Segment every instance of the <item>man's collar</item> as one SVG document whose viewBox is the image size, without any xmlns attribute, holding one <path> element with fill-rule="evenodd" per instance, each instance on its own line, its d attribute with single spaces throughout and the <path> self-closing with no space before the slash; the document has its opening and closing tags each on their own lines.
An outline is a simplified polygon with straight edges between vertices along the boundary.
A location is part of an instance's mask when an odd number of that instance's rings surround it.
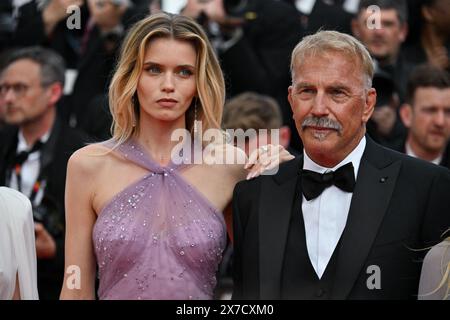
<svg viewBox="0 0 450 320">
<path fill-rule="evenodd" d="M 19 152 L 31 150 L 31 148 L 34 146 L 28 146 L 27 142 L 26 142 L 25 138 L 21 129 L 19 129 L 18 134 L 18 139 L 17 152 Z M 45 144 L 48 140 L 50 136 L 51 132 L 51 129 L 49 130 L 38 140 Z"/>
<path fill-rule="evenodd" d="M 303 152 L 304 154 L 304 160 L 303 169 L 314 171 L 320 173 L 324 173 L 328 171 L 336 171 L 337 169 L 352 161 L 355 172 L 355 176 L 356 178 L 359 167 L 366 145 L 366 138 L 364 135 L 358 144 L 351 153 L 346 156 L 341 162 L 332 168 L 324 167 L 314 162 L 307 154 L 305 148 Z"/>
</svg>

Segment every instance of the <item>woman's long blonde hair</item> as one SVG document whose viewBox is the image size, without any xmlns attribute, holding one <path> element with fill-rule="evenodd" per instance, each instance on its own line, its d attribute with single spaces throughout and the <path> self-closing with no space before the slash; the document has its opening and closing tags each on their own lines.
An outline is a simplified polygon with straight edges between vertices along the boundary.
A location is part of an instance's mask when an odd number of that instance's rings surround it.
<svg viewBox="0 0 450 320">
<path fill-rule="evenodd" d="M 201 27 L 195 21 L 188 17 L 161 12 L 150 16 L 136 23 L 129 31 L 122 45 L 116 70 L 111 82 L 109 90 L 109 100 L 110 110 L 113 117 L 112 132 L 113 138 L 118 145 L 124 142 L 139 132 L 139 114 L 140 110 L 137 95 L 137 86 L 143 67 L 145 53 L 148 43 L 154 38 L 166 38 L 191 42 L 196 50 L 196 69 L 195 73 L 197 92 L 186 114 L 186 129 L 192 133 L 194 125 L 194 104 L 197 104 L 197 120 L 202 121 L 202 131 L 212 128 L 220 128 L 225 97 L 225 88 L 223 75 L 220 66 L 206 34 Z"/>
</svg>

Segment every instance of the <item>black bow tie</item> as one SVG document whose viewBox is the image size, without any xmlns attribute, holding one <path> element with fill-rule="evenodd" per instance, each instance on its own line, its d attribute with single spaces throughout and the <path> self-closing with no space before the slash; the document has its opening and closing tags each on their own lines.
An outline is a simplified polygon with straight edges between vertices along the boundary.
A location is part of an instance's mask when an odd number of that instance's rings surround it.
<svg viewBox="0 0 450 320">
<path fill-rule="evenodd" d="M 336 170 L 335 172 L 332 171 L 327 173 L 321 174 L 313 171 L 307 170 L 302 170 L 302 190 L 303 194 L 308 201 L 317 197 L 327 188 L 334 185 L 342 190 L 346 192 L 353 192 L 355 184 L 354 168 L 351 162 L 350 162 Z"/>
<path fill-rule="evenodd" d="M 44 144 L 39 140 L 38 140 L 29 151 L 23 151 L 16 155 L 14 159 L 14 165 L 19 165 L 21 166 L 28 158 L 31 153 L 38 151 L 42 148 Z"/>
</svg>

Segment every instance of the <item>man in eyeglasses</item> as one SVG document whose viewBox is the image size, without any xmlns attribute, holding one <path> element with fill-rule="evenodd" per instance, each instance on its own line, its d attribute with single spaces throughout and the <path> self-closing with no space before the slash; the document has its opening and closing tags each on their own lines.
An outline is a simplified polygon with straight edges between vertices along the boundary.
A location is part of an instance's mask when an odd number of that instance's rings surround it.
<svg viewBox="0 0 450 320">
<path fill-rule="evenodd" d="M 0 70 L 0 104 L 3 110 L 3 118 L 7 125 L 0 130 L 0 185 L 4 185 L 20 191 L 28 197 L 32 203 L 35 222 L 36 250 L 38 261 L 38 291 L 41 299 L 57 299 L 62 282 L 64 255 L 63 251 L 64 229 L 64 194 L 66 167 L 68 159 L 73 152 L 83 146 L 85 139 L 77 132 L 65 125 L 57 116 L 56 106 L 62 95 L 65 69 L 63 59 L 53 51 L 37 47 L 31 47 L 11 52 L 6 58 Z"/>
</svg>

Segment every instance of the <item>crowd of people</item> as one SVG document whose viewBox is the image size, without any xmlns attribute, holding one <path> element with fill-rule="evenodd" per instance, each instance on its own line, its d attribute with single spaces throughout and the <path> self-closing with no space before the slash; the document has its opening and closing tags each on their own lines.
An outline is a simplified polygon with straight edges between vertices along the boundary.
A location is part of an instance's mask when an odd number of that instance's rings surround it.
<svg viewBox="0 0 450 320">
<path fill-rule="evenodd" d="M 0 229 L 0 299 L 228 299 L 338 299 L 450 299 L 449 255 L 450 201 L 450 3 L 445 0 L 316 0 L 187 0 L 176 15 L 163 12 L 166 2 L 154 0 L 6 0 L 0 4 Z M 176 163 L 173 152 L 181 143 L 172 136 L 179 129 L 189 134 L 180 153 L 182 159 L 195 160 L 195 150 L 204 151 L 205 161 Z M 77 266 L 82 275 L 80 289 L 68 286 L 70 266 Z M 379 268 L 383 286 L 368 286 L 373 266 Z M 214 131 L 213 147 L 207 145 L 200 135 Z M 235 161 L 224 165 L 215 160 L 231 155 Z M 244 134 L 229 139 L 228 130 Z"/>
</svg>

